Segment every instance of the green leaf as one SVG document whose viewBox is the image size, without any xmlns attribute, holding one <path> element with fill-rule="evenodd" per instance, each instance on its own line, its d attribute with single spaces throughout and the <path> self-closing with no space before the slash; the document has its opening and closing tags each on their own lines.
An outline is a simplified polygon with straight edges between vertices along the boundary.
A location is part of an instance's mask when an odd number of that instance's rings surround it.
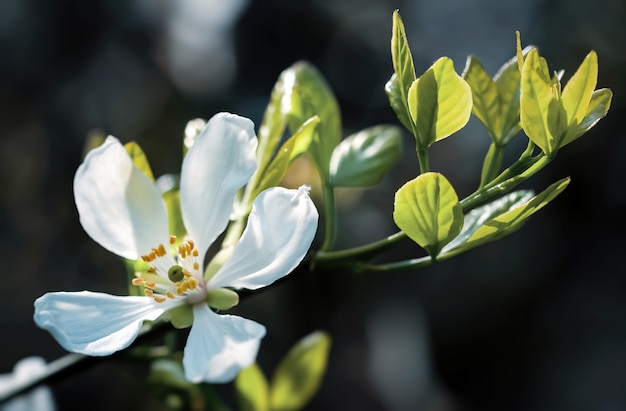
<svg viewBox="0 0 626 411">
<path fill-rule="evenodd" d="M 393 20 L 391 46 L 392 62 L 394 73 L 386 85 L 385 89 L 387 93 L 392 107 L 400 120 L 412 133 L 414 126 L 410 119 L 408 102 L 407 99 L 409 88 L 415 80 L 416 76 L 413 59 L 409 46 L 404 25 L 397 9 L 393 14 Z"/>
<path fill-rule="evenodd" d="M 258 169 L 264 169 L 269 164 L 274 155 L 282 137 L 287 124 L 287 117 L 289 106 L 284 107 L 283 100 L 288 98 L 292 90 L 286 90 L 285 83 L 285 78 L 291 76 L 291 71 L 288 69 L 281 73 L 274 86 L 271 93 L 270 99 L 266 108 L 263 119 L 258 131 L 258 144 L 257 153 Z"/>
<path fill-rule="evenodd" d="M 548 115 L 552 101 L 557 97 L 552 86 L 552 80 L 547 69 L 547 64 L 544 59 L 539 56 L 537 50 L 531 50 L 524 61 L 521 77 L 521 93 L 520 98 L 521 102 L 520 111 L 521 125 L 527 135 L 546 155 L 551 155 L 557 148 L 554 144 L 554 137 L 551 132 L 548 121 Z M 559 112 L 553 108 L 551 112 Z"/>
<path fill-rule="evenodd" d="M 567 115 L 567 123 L 571 125 L 576 125 L 580 123 L 586 115 L 589 104 L 597 82 L 598 72 L 598 62 L 596 53 L 592 50 L 585 58 L 577 70 L 567 83 L 563 90 L 561 98 L 562 104 Z"/>
<path fill-rule="evenodd" d="M 318 331 L 305 337 L 295 344 L 278 365 L 272 377 L 270 393 L 270 402 L 272 411 L 281 411 L 298 410 L 305 406 L 318 390 L 327 365 L 328 356 L 331 344 L 331 337 L 326 333 Z"/>
<path fill-rule="evenodd" d="M 564 145 L 569 143 L 579 137 L 591 128 L 601 119 L 606 116 L 610 107 L 612 98 L 612 91 L 609 89 L 597 89 L 592 95 L 587 112 L 581 123 L 571 129 L 570 132 L 563 142 Z"/>
<path fill-rule="evenodd" d="M 554 183 L 539 194 L 531 199 L 495 217 L 490 219 L 481 225 L 462 246 L 463 251 L 465 251 L 488 242 L 494 241 L 512 233 L 521 227 L 527 220 L 531 216 L 542 208 L 562 192 L 570 182 L 570 178 L 565 178 Z"/>
<path fill-rule="evenodd" d="M 255 362 L 254 364 L 240 371 L 234 382 L 234 386 L 238 405 L 240 411 L 269 411 L 269 388 L 267 380 L 262 371 Z"/>
<path fill-rule="evenodd" d="M 529 200 L 533 197 L 533 192 L 528 190 L 519 190 L 508 194 L 496 200 L 482 206 L 474 209 L 465 215 L 463 228 L 457 237 L 443 248 L 441 252 L 442 256 L 453 251 L 457 254 L 464 251 L 469 248 L 463 247 L 469 239 L 483 224 L 489 220 L 515 208 Z"/>
<path fill-rule="evenodd" d="M 395 199 L 393 217 L 396 224 L 410 238 L 427 251 L 432 257 L 436 257 L 444 246 L 451 241 L 460 233 L 463 226 L 463 213 L 456 193 L 453 187 L 444 176 L 438 173 L 430 172 L 421 175 L 405 184 L 396 192 Z"/>
<path fill-rule="evenodd" d="M 135 142 L 129 142 L 124 145 L 125 149 L 136 167 L 140 169 L 148 178 L 153 181 L 155 180 L 150 167 L 148 160 L 140 146 Z"/>
<path fill-rule="evenodd" d="M 472 109 L 472 94 L 470 86 L 455 72 L 452 60 L 446 57 L 442 57 L 433 64 L 424 74 L 414 81 L 409 90 L 408 101 L 410 114 L 417 133 L 416 137 L 419 150 L 423 150 L 435 142 L 447 137 L 459 130 L 468 122 Z"/>
<path fill-rule="evenodd" d="M 256 198 L 256 195 L 267 188 L 276 186 L 281 182 L 287 171 L 290 164 L 297 158 L 308 150 L 312 141 L 316 128 L 320 122 L 319 117 L 315 116 L 306 121 L 280 148 L 271 162 L 261 173 L 260 180 L 253 192 L 252 198 Z"/>
<path fill-rule="evenodd" d="M 376 185 L 389 170 L 400 158 L 402 150 L 402 136 L 401 131 L 398 127 L 381 125 L 367 128 L 344 139 L 334 150 L 331 158 L 330 169 L 331 185 L 338 187 L 364 187 Z"/>
<path fill-rule="evenodd" d="M 493 141 L 499 143 L 502 126 L 501 127 L 502 120 L 500 114 L 500 101 L 498 93 L 498 87 L 491 77 L 486 71 L 478 59 L 470 55 L 467 59 L 465 68 L 462 74 L 462 76 L 469 85 L 472 91 L 472 99 L 473 103 L 472 112 L 479 120 L 484 125 Z"/>
<path fill-rule="evenodd" d="M 400 85 L 395 72 L 385 86 L 385 92 L 387 95 L 392 109 L 393 109 L 401 123 L 413 134 L 415 134 L 413 121 L 412 122 L 408 108 L 407 94 L 405 94 Z"/>
<path fill-rule="evenodd" d="M 316 128 L 308 150 L 310 156 L 324 180 L 328 180 L 328 172 L 331 153 L 341 138 L 341 121 L 339 108 L 334 95 L 326 81 L 315 67 L 306 62 L 298 62 L 283 72 L 283 80 L 285 84 L 285 94 L 291 97 L 282 101 L 289 103 L 282 107 L 283 111 L 288 113 L 288 126 L 292 133 L 296 132 L 300 126 L 313 116 L 319 116 L 320 122 Z"/>
</svg>

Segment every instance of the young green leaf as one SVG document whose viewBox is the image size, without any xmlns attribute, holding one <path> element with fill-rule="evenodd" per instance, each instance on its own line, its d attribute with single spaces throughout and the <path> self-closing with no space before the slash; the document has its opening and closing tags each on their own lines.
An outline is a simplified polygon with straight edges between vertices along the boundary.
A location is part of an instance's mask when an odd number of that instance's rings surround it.
<svg viewBox="0 0 626 411">
<path fill-rule="evenodd" d="M 285 94 L 291 98 L 283 100 L 282 110 L 288 114 L 288 127 L 294 134 L 300 126 L 310 118 L 316 115 L 320 117 L 320 122 L 315 131 L 309 147 L 308 153 L 321 174 L 327 181 L 330 157 L 334 148 L 339 142 L 341 135 L 341 121 L 339 108 L 334 95 L 326 81 L 315 67 L 305 62 L 298 62 L 282 73 L 285 89 Z"/>
<path fill-rule="evenodd" d="M 393 20 L 391 46 L 392 61 L 394 73 L 385 86 L 385 90 L 389 98 L 391 106 L 404 126 L 412 132 L 414 126 L 410 118 L 407 98 L 409 89 L 411 85 L 415 80 L 416 76 L 413 59 L 408 43 L 404 26 L 398 10 L 395 10 L 393 14 Z"/>
<path fill-rule="evenodd" d="M 444 255 L 457 249 L 461 252 L 466 250 L 462 247 L 469 239 L 485 222 L 517 207 L 531 199 L 534 193 L 529 190 L 519 190 L 510 193 L 485 205 L 475 208 L 465 215 L 463 228 L 457 237 L 452 241 L 442 248 L 441 254 Z"/>
<path fill-rule="evenodd" d="M 411 118 L 415 125 L 418 150 L 427 148 L 435 142 L 449 136 L 462 128 L 468 122 L 472 109 L 472 94 L 470 86 L 455 72 L 452 60 L 446 57 L 442 57 L 433 64 L 424 74 L 414 81 L 409 90 L 408 101 Z"/>
<path fill-rule="evenodd" d="M 442 248 L 451 241 L 460 233 L 463 226 L 463 213 L 456 193 L 453 187 L 444 176 L 438 173 L 430 172 L 421 175 L 405 184 L 396 192 L 395 199 L 393 217 L 396 224 L 405 234 L 428 252 L 432 257 L 436 257 Z"/>
<path fill-rule="evenodd" d="M 270 99 L 266 108 L 263 119 L 258 131 L 258 137 L 257 160 L 259 169 L 264 169 L 270 162 L 274 156 L 279 143 L 287 126 L 287 115 L 291 105 L 284 105 L 283 101 L 289 97 L 292 90 L 286 90 L 285 82 L 285 78 L 289 78 L 292 74 L 289 67 L 281 73 L 271 92 Z"/>
<path fill-rule="evenodd" d="M 274 411 L 288 411 L 300 409 L 306 405 L 319 388 L 321 381 L 326 369 L 331 342 L 330 336 L 323 332 L 319 331 L 308 335 L 295 344 L 278 365 L 271 380 L 270 397 L 270 408 Z"/>
<path fill-rule="evenodd" d="M 473 232 L 465 242 L 461 244 L 451 251 L 455 254 L 469 250 L 485 243 L 497 240 L 512 233 L 518 229 L 535 213 L 545 206 L 563 191 L 570 181 L 569 177 L 556 182 L 534 197 L 520 204 L 516 204 L 513 208 L 486 221 L 477 229 Z"/>
<path fill-rule="evenodd" d="M 612 90 L 603 88 L 595 91 L 592 95 L 587 112 L 580 124 L 573 128 L 565 139 L 563 144 L 567 144 L 582 135 L 597 123 L 601 119 L 606 116 L 610 107 L 612 96 Z"/>
<path fill-rule="evenodd" d="M 478 59 L 473 56 L 468 56 L 462 76 L 469 85 L 472 91 L 472 99 L 473 103 L 472 112 L 479 120 L 484 125 L 493 141 L 499 143 L 499 138 L 501 134 L 502 122 L 500 104 L 500 99 L 498 93 L 498 87 L 495 82 L 486 71 Z"/>
<path fill-rule="evenodd" d="M 263 169 L 258 169 L 261 174 L 260 180 L 254 190 L 251 198 L 256 198 L 256 195 L 267 188 L 275 186 L 279 184 L 285 175 L 290 164 L 297 158 L 308 150 L 314 135 L 315 130 L 320 122 L 319 117 L 315 116 L 306 121 L 279 149 L 272 161 L 268 166 Z"/>
<path fill-rule="evenodd" d="M 598 70 L 598 62 L 596 53 L 592 50 L 585 58 L 577 70 L 567 83 L 562 94 L 561 99 L 567 118 L 568 124 L 579 124 L 585 116 L 594 90 L 597 82 Z"/>
<path fill-rule="evenodd" d="M 269 386 L 266 377 L 256 363 L 250 366 L 241 370 L 234 381 L 234 385 L 237 402 L 241 411 L 269 411 Z"/>
<path fill-rule="evenodd" d="M 137 143 L 133 141 L 125 144 L 124 146 L 128 154 L 136 167 L 140 169 L 147 177 L 154 181 L 154 177 L 150 167 L 149 163 L 145 154 L 141 148 Z"/>
<path fill-rule="evenodd" d="M 554 137 L 551 132 L 548 121 L 548 114 L 550 110 L 550 106 L 556 98 L 555 93 L 545 60 L 539 56 L 537 50 L 531 50 L 524 62 L 521 78 L 521 97 L 520 117 L 522 127 L 529 138 L 547 155 L 551 155 L 555 150 Z M 551 112 L 559 112 L 553 108 Z"/>
<path fill-rule="evenodd" d="M 330 169 L 331 185 L 338 187 L 364 187 L 376 185 L 395 163 L 399 160 L 402 149 L 402 136 L 401 131 L 398 127 L 381 125 L 367 128 L 344 139 L 334 150 L 331 158 Z"/>
</svg>

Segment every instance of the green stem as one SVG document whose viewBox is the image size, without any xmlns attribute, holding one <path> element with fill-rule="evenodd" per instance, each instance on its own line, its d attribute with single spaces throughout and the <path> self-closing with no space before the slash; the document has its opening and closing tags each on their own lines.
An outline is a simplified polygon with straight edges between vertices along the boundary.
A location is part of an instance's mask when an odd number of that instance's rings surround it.
<svg viewBox="0 0 626 411">
<path fill-rule="evenodd" d="M 375 272 L 387 272 L 421 268 L 432 265 L 436 262 L 444 261 L 449 258 L 446 256 L 439 257 L 435 259 L 429 256 L 385 264 L 372 264 L 360 263 L 355 266 L 355 270 L 362 273 Z"/>
<path fill-rule="evenodd" d="M 323 186 L 324 212 L 324 241 L 321 247 L 321 251 L 328 251 L 332 249 L 335 243 L 336 231 L 336 207 L 334 193 L 334 188 L 330 183 L 326 182 Z"/>
<path fill-rule="evenodd" d="M 428 150 L 426 149 L 417 149 L 417 154 L 420 170 L 421 175 L 430 171 L 429 159 Z"/>
<path fill-rule="evenodd" d="M 407 238 L 406 234 L 402 232 L 398 232 L 381 240 L 362 246 L 339 251 L 332 251 L 328 252 L 324 251 L 319 251 L 316 255 L 314 260 L 316 265 L 328 266 L 337 265 L 350 265 L 355 259 L 365 259 L 381 253 L 390 248 L 399 242 Z"/>
</svg>

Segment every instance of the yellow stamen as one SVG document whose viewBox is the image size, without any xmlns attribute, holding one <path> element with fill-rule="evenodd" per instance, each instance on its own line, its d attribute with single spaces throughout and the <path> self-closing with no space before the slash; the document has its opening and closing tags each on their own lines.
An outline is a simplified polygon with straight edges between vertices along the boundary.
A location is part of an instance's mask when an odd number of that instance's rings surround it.
<svg viewBox="0 0 626 411">
<path fill-rule="evenodd" d="M 146 288 L 144 291 L 144 295 L 148 297 L 152 297 L 154 294 L 153 290 L 149 289 Z"/>
<path fill-rule="evenodd" d="M 132 285 L 137 286 L 143 285 L 144 281 L 143 279 L 139 278 L 135 278 L 131 280 Z"/>
<path fill-rule="evenodd" d="M 192 253 L 193 257 L 198 257 L 199 253 L 197 249 L 194 249 Z"/>
<path fill-rule="evenodd" d="M 160 244 L 158 249 L 158 253 L 157 253 L 160 257 L 165 255 L 166 253 L 166 252 L 165 248 L 163 244 Z"/>
<path fill-rule="evenodd" d="M 169 241 L 169 242 L 171 245 L 175 244 L 176 240 L 176 236 L 175 235 L 171 235 Z"/>
<path fill-rule="evenodd" d="M 143 285 L 147 288 L 154 289 L 156 287 L 156 283 L 151 281 L 145 281 Z"/>
<path fill-rule="evenodd" d="M 167 291 L 167 293 L 166 294 L 168 298 L 173 299 L 176 297 L 171 291 Z"/>
<path fill-rule="evenodd" d="M 199 263 L 195 262 L 193 264 L 193 268 L 196 270 L 200 269 L 199 268 Z"/>
<path fill-rule="evenodd" d="M 162 303 L 166 301 L 166 298 L 162 296 L 158 295 L 155 295 L 153 298 L 155 302 L 160 303 Z"/>
</svg>

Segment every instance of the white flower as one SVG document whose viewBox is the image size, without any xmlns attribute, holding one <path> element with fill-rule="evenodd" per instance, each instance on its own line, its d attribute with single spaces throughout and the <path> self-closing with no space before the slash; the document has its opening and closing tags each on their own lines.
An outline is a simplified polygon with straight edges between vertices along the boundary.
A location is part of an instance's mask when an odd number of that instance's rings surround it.
<svg viewBox="0 0 626 411">
<path fill-rule="evenodd" d="M 46 370 L 46 363 L 41 357 L 26 357 L 16 363 L 12 374 L 0 374 L 0 397 L 4 396 L 24 383 L 29 382 L 32 378 L 41 376 Z M 0 406 L 0 411 L 29 411 L 33 410 L 42 411 L 54 411 L 56 408 L 52 394 L 48 388 L 43 385 L 10 400 Z"/>
<path fill-rule="evenodd" d="M 317 228 L 318 214 L 305 186 L 295 191 L 277 187 L 266 190 L 255 199 L 246 227 L 231 256 L 210 279 L 203 276 L 204 257 L 209 247 L 226 228 L 237 191 L 248 181 L 256 169 L 255 153 L 257 144 L 253 123 L 249 119 L 221 112 L 210 120 L 184 158 L 181 172 L 180 195 L 182 215 L 187 232 L 186 238 L 175 248 L 176 239 L 169 236 L 167 210 L 157 186 L 135 166 L 117 139 L 109 136 L 102 146 L 90 152 L 77 171 L 74 181 L 75 200 L 83 228 L 100 245 L 118 255 L 133 260 L 143 258 L 151 268 L 134 280 L 132 284 L 145 286 L 146 296 L 116 296 L 88 291 L 47 293 L 35 301 L 35 323 L 50 332 L 66 350 L 93 356 L 104 356 L 128 347 L 137 336 L 145 320 L 153 321 L 172 308 L 185 307 L 193 311 L 193 321 L 184 352 L 183 362 L 186 378 L 193 382 L 226 382 L 232 380 L 240 370 L 254 362 L 265 327 L 253 321 L 236 316 L 218 314 L 206 304 L 213 295 L 234 294 L 223 289 L 257 289 L 268 285 L 292 271 L 307 253 Z"/>
</svg>

